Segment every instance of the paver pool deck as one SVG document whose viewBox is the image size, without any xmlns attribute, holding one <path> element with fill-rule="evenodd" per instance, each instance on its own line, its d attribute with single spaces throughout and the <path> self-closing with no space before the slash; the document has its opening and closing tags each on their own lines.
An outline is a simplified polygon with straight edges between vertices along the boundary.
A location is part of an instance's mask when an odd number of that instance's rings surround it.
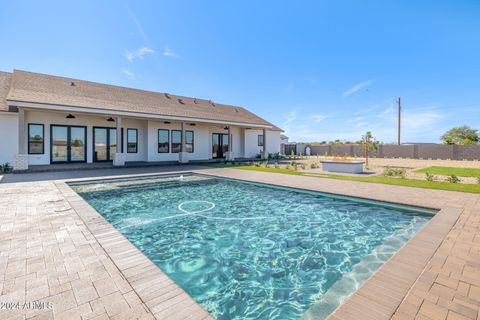
<svg viewBox="0 0 480 320">
<path fill-rule="evenodd" d="M 0 186 L 0 303 L 21 302 L 19 309 L 0 308 L 0 319 L 213 319 L 209 314 L 105 220 L 64 182 L 110 176 L 147 175 L 180 172 L 193 172 L 231 178 L 412 205 L 440 209 L 435 217 L 330 316 L 330 320 L 367 319 L 480 319 L 480 195 L 414 188 L 231 169 L 217 169 L 194 166 L 177 166 L 160 168 L 99 170 L 86 175 L 65 173 L 40 173 L 33 175 L 9 175 Z M 23 303 L 34 301 L 44 302 L 53 307 L 39 310 Z"/>
</svg>

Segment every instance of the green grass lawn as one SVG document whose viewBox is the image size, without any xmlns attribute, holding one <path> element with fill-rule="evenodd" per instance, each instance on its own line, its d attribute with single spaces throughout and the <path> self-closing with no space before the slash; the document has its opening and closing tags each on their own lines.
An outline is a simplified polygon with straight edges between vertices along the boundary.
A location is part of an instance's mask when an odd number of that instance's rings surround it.
<svg viewBox="0 0 480 320">
<path fill-rule="evenodd" d="M 480 169 L 474 168 L 462 168 L 452 167 L 434 166 L 430 166 L 432 167 L 422 168 L 424 169 L 415 170 L 415 172 L 424 173 L 436 174 L 441 175 L 453 175 L 465 177 L 480 177 Z"/>
<path fill-rule="evenodd" d="M 205 164 L 206 166 L 222 168 L 233 168 L 243 170 L 266 172 L 278 173 L 296 175 L 312 176 L 312 177 L 354 181 L 370 183 L 376 183 L 411 187 L 433 189 L 452 191 L 476 193 L 480 193 L 480 184 L 464 184 L 434 181 L 419 180 L 396 178 L 381 176 L 350 176 L 330 174 L 319 174 L 292 170 L 290 169 L 270 168 L 251 166 L 240 166 L 216 163 L 214 164 Z"/>
</svg>

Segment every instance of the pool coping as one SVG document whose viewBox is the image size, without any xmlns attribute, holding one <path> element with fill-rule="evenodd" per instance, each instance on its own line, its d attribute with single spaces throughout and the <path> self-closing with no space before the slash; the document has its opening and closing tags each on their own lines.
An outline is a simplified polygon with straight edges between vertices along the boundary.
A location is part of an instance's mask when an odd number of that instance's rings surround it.
<svg viewBox="0 0 480 320">
<path fill-rule="evenodd" d="M 329 316 L 329 320 L 372 319 L 388 319 L 392 318 L 415 284 L 424 281 L 433 281 L 429 279 L 422 279 L 422 275 L 432 261 L 434 255 L 464 210 L 465 200 L 478 199 L 477 195 L 434 190 L 422 190 L 421 193 L 448 194 L 459 194 L 459 201 L 435 201 L 435 199 L 421 199 L 424 201 L 390 201 L 384 197 L 370 194 L 365 195 L 359 190 L 336 192 L 326 186 L 318 187 L 306 186 L 299 187 L 290 181 L 276 179 L 285 175 L 268 173 L 259 173 L 245 175 L 245 171 L 232 169 L 203 169 L 194 170 L 111 176 L 107 178 L 85 178 L 56 181 L 59 188 L 93 234 L 118 266 L 143 301 L 146 283 L 150 284 L 160 291 L 171 281 L 176 290 L 182 290 L 182 297 L 177 300 L 188 301 L 189 307 L 205 314 L 205 318 L 212 317 L 145 256 L 75 192 L 67 184 L 68 182 L 93 181 L 118 178 L 163 175 L 179 173 L 195 173 L 250 182 L 262 183 L 305 190 L 359 198 L 441 210 L 411 239 L 386 262 L 353 294 L 348 298 Z M 147 304 L 158 319 L 159 312 L 170 309 L 173 313 L 172 303 L 165 307 L 161 301 L 157 307 L 151 302 Z M 393 186 L 385 186 L 390 190 L 407 190 L 410 194 L 419 190 L 413 188 Z M 287 179 L 305 182 L 309 179 L 320 180 L 317 178 L 292 176 Z M 147 276 L 143 275 L 145 271 L 152 272 Z M 97 227 L 98 220 L 102 221 Z M 124 245 L 130 249 L 125 250 Z"/>
<path fill-rule="evenodd" d="M 123 235 L 68 185 L 72 180 L 54 181 L 57 188 L 62 194 L 71 207 L 79 216 L 96 240 L 105 251 L 137 294 L 141 300 L 145 304 L 156 319 L 164 319 L 168 318 L 183 319 L 215 319 L 206 310 L 189 295 Z"/>
</svg>

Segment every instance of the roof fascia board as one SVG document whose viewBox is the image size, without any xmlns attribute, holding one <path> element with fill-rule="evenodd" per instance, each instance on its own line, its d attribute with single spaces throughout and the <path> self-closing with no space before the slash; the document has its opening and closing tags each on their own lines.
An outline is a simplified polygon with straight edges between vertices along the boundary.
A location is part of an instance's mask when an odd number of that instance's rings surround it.
<svg viewBox="0 0 480 320">
<path fill-rule="evenodd" d="M 110 115 L 127 116 L 140 118 L 153 119 L 187 121 L 205 123 L 209 123 L 225 125 L 234 125 L 250 127 L 265 128 L 272 128 L 272 126 L 237 122 L 204 119 L 198 118 L 182 117 L 162 115 L 157 115 L 148 113 L 134 112 L 109 110 L 97 108 L 91 108 L 67 106 L 51 104 L 37 103 L 12 100 L 7 100 L 7 104 L 10 106 L 48 110 L 63 111 Z"/>
</svg>

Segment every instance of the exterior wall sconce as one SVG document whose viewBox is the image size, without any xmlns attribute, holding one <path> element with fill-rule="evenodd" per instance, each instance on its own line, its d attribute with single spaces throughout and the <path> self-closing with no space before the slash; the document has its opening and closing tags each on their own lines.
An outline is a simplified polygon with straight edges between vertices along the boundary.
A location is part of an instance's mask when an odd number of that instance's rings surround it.
<svg viewBox="0 0 480 320">
<path fill-rule="evenodd" d="M 115 122 L 115 120 L 111 117 L 110 117 L 106 120 L 109 122 Z"/>
<path fill-rule="evenodd" d="M 74 119 L 77 117 L 73 116 L 75 115 L 69 114 L 65 117 L 68 119 Z"/>
</svg>

